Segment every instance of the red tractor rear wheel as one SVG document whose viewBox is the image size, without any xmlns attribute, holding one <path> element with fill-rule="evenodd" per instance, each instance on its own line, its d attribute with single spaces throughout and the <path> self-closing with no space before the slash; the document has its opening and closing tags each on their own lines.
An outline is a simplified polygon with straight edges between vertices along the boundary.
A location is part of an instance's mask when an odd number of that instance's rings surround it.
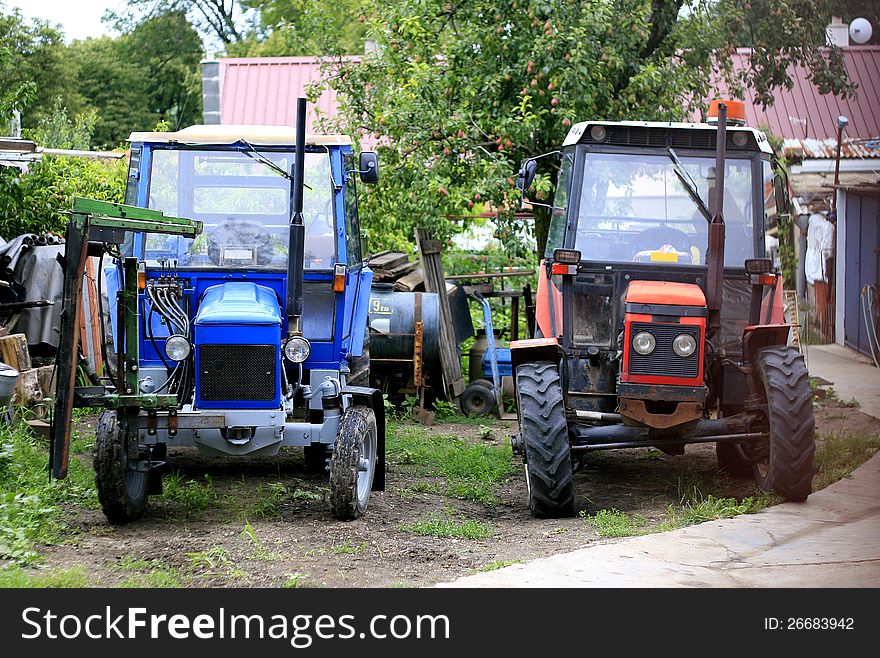
<svg viewBox="0 0 880 658">
<path fill-rule="evenodd" d="M 804 501 L 810 493 L 814 472 L 815 426 L 808 372 L 802 355 L 792 346 L 776 346 L 762 349 L 758 352 L 755 365 L 758 391 L 763 394 L 766 402 L 766 428 L 769 432 L 769 445 L 763 446 L 764 458 L 758 460 L 754 467 L 756 483 L 763 489 L 774 492 L 791 501 Z"/>
<path fill-rule="evenodd" d="M 551 362 L 535 362 L 518 366 L 516 370 L 517 395 L 520 437 L 525 452 L 526 472 L 530 510 L 536 518 L 555 518 L 572 516 L 574 512 L 574 496 L 568 430 L 558 369 L 557 365 Z"/>
</svg>

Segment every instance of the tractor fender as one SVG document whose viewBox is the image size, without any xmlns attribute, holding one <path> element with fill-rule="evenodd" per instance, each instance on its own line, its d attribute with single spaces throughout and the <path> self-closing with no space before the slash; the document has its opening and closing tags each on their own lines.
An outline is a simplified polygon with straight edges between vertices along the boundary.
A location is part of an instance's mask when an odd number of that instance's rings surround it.
<svg viewBox="0 0 880 658">
<path fill-rule="evenodd" d="M 514 341 L 510 342 L 510 348 L 512 368 L 514 374 L 518 366 L 524 363 L 539 361 L 546 361 L 557 362 L 559 357 L 559 350 L 558 339 L 554 337 L 547 338 L 537 338 Z"/>
<path fill-rule="evenodd" d="M 345 396 L 349 396 L 352 404 L 367 406 L 373 411 L 376 419 L 377 435 L 377 460 L 372 489 L 373 491 L 385 491 L 385 464 L 386 426 L 384 398 L 381 390 L 367 387 L 347 386 L 340 392 Z"/>
<path fill-rule="evenodd" d="M 791 327 L 791 324 L 767 324 L 765 325 L 755 325 L 747 326 L 743 333 L 743 355 L 746 363 L 753 363 L 756 354 L 761 348 L 788 344 L 788 340 Z"/>
</svg>

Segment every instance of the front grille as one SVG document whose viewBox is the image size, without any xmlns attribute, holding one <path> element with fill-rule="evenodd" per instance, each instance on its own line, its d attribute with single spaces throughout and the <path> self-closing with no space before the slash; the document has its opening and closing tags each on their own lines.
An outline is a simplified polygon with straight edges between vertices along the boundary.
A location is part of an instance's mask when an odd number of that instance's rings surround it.
<svg viewBox="0 0 880 658">
<path fill-rule="evenodd" d="M 200 399 L 208 401 L 270 401 L 275 398 L 276 384 L 276 345 L 240 345 L 210 344 L 199 346 Z"/>
<path fill-rule="evenodd" d="M 633 323 L 631 327 L 630 339 L 641 331 L 649 331 L 654 337 L 656 341 L 656 348 L 650 355 L 639 355 L 630 345 L 629 374 L 642 375 L 692 378 L 698 375 L 701 350 L 700 333 L 699 327 L 684 325 L 640 323 Z M 697 349 L 691 356 L 683 358 L 673 352 L 672 344 L 675 337 L 683 333 L 691 335 L 697 342 Z"/>
</svg>

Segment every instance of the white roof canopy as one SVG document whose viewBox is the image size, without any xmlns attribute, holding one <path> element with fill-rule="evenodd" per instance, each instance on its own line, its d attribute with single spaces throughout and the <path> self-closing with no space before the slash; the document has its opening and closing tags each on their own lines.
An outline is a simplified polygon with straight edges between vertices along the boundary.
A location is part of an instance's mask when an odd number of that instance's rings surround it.
<svg viewBox="0 0 880 658">
<path fill-rule="evenodd" d="M 268 146 L 295 146 L 295 128 L 287 126 L 251 125 L 214 125 L 195 125 L 176 132 L 133 132 L 127 141 L 135 143 L 176 143 L 188 145 L 200 145 L 204 144 L 229 145 L 237 143 L 243 140 L 255 145 Z M 330 145 L 351 145 L 351 139 L 344 135 L 318 135 L 306 134 L 306 144 L 315 146 Z"/>
</svg>

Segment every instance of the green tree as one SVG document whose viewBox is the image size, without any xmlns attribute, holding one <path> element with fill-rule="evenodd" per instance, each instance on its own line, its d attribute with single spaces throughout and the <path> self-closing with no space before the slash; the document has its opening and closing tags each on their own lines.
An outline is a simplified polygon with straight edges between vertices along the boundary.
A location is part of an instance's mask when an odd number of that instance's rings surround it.
<svg viewBox="0 0 880 658">
<path fill-rule="evenodd" d="M 76 93 L 76 72 L 66 57 L 62 34 L 46 22 L 37 20 L 27 21 L 17 8 L 7 9 L 4 2 L 0 0 L 0 77 L 3 81 L 3 88 L 0 92 L 0 122 L 4 127 L 11 117 L 13 108 L 22 112 L 22 127 L 33 128 L 44 118 L 50 115 L 55 97 L 62 96 L 71 108 L 78 111 L 82 108 L 82 103 Z"/>
<path fill-rule="evenodd" d="M 772 0 L 770 4 L 783 14 L 752 14 L 751 4 L 735 0 L 541 0 L 363 0 L 360 10 L 369 35 L 378 42 L 379 54 L 357 64 L 338 59 L 327 65 L 327 84 L 338 89 L 341 118 L 330 127 L 361 137 L 369 133 L 377 137 L 383 166 L 383 184 L 369 190 L 362 205 L 374 238 L 386 246 L 409 246 L 413 224 L 432 224 L 442 238 L 462 228 L 447 218 L 480 209 L 498 209 L 501 213 L 500 235 L 513 251 L 524 249 L 517 239 L 523 230 L 513 212 L 519 203 L 512 177 L 521 158 L 552 150 L 561 143 L 573 122 L 588 119 L 682 120 L 692 114 L 708 94 L 712 70 L 725 74 L 731 83 L 750 86 L 766 98 L 780 83 L 778 70 L 793 62 L 808 65 L 836 94 L 849 92 L 836 50 L 820 50 L 832 5 L 831 1 Z M 750 20 L 761 38 L 755 42 L 757 67 L 737 74 L 732 70 L 731 57 L 744 21 Z M 553 171 L 545 166 L 535 194 L 547 198 Z M 539 246 L 546 239 L 547 218 L 539 212 L 534 228 Z M 324 52 L 342 54 L 330 35 L 325 35 Z"/>
<path fill-rule="evenodd" d="M 103 147 L 119 145 L 133 130 L 150 130 L 160 121 L 167 121 L 174 129 L 199 122 L 201 114 L 200 62 L 202 45 L 200 37 L 182 12 L 174 12 L 145 19 L 129 33 L 116 38 L 105 37 L 72 43 L 70 47 L 71 58 L 76 63 L 81 93 L 98 113 L 92 143 Z"/>
<path fill-rule="evenodd" d="M 324 55 L 325 35 L 331 35 L 336 44 L 336 51 L 348 54 L 363 54 L 366 34 L 366 22 L 361 20 L 360 2 L 356 0 L 341 0 L 331 3 L 316 3 L 309 0 L 243 0 L 243 4 L 255 12 L 258 17 L 255 28 L 239 41 L 226 47 L 229 56 L 293 56 L 298 55 L 319 56 Z"/>
<path fill-rule="evenodd" d="M 123 202 L 127 167 L 126 158 L 99 160 L 74 157 L 44 155 L 42 160 L 33 164 L 25 176 L 15 167 L 0 167 L 0 235 L 7 240 L 26 232 L 42 233 L 48 231 L 64 234 L 74 195 L 115 202 Z M 53 148 L 86 148 L 91 140 L 90 134 L 94 126 L 94 111 L 71 117 L 58 99 L 49 114 L 27 135 L 40 143 Z"/>
</svg>

